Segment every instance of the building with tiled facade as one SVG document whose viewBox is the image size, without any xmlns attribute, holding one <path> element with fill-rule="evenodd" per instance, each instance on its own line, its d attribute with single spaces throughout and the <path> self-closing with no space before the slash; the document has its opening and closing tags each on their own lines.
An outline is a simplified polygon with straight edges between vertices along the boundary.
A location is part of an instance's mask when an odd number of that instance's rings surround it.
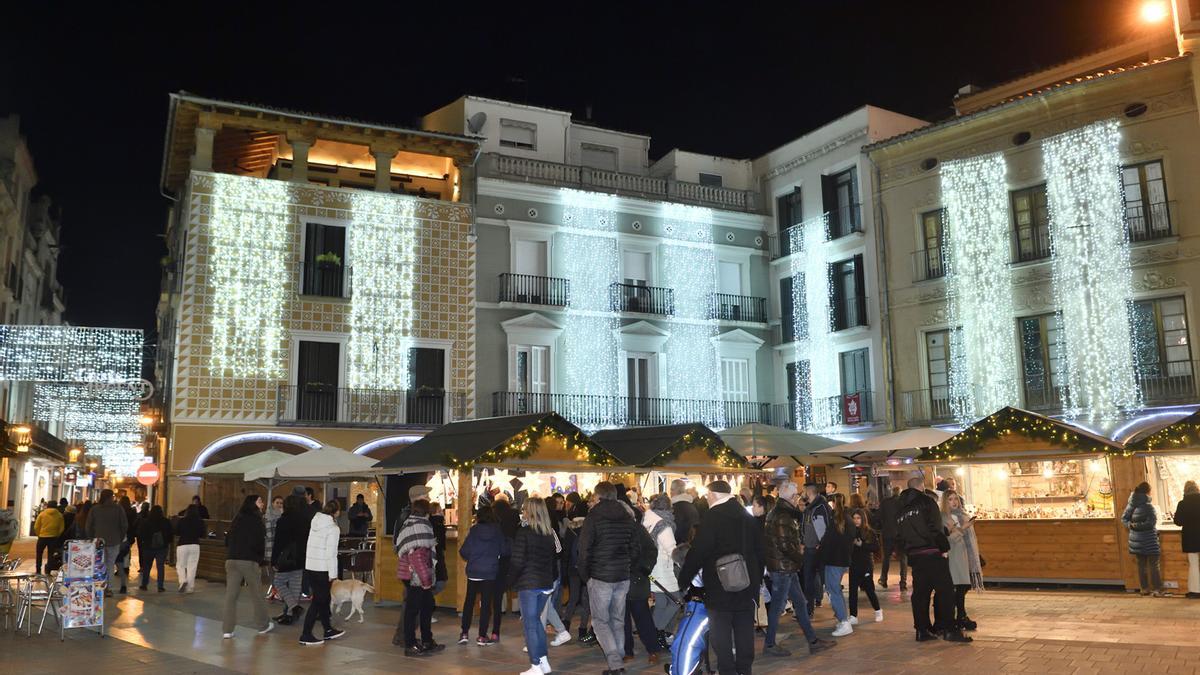
<svg viewBox="0 0 1200 675">
<path fill-rule="evenodd" d="M 326 445 L 362 452 L 385 453 L 444 422 L 473 416 L 476 360 L 474 350 L 475 254 L 472 207 L 463 201 L 477 144 L 466 138 L 178 95 L 172 95 L 162 183 L 174 201 L 167 229 L 168 247 L 158 317 L 161 339 L 158 373 L 170 435 L 171 507 L 182 506 L 198 488 L 181 473 L 271 447 L 294 452 Z"/>
</svg>

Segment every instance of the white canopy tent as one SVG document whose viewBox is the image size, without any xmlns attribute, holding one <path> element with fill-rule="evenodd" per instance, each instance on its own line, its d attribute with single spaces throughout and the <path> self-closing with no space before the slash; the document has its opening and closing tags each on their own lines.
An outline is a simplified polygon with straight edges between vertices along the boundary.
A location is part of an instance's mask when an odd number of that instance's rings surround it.
<svg viewBox="0 0 1200 675">
<path fill-rule="evenodd" d="M 727 429 L 718 433 L 722 440 L 742 456 L 749 457 L 791 458 L 799 465 L 801 457 L 814 457 L 817 452 L 842 445 L 840 441 L 816 435 L 760 423 L 750 423 L 738 427 Z"/>
<path fill-rule="evenodd" d="M 265 467 L 279 464 L 295 455 L 272 448 L 267 450 L 205 467 L 195 471 L 187 472 L 183 475 L 205 477 L 244 476 L 246 473 L 256 471 Z"/>
<path fill-rule="evenodd" d="M 377 464 L 378 460 L 353 453 L 337 447 L 324 446 L 296 455 L 287 455 L 284 459 L 246 471 L 243 478 L 248 482 L 258 482 L 268 488 L 268 503 L 275 486 L 288 481 L 302 481 L 325 482 L 371 477 L 370 468 Z"/>
<path fill-rule="evenodd" d="M 815 452 L 820 456 L 841 457 L 852 463 L 885 461 L 891 458 L 914 458 L 920 455 L 923 449 L 938 445 L 952 437 L 956 433 L 936 428 L 914 428 L 874 437 L 851 443 L 842 444 L 835 447 Z"/>
</svg>

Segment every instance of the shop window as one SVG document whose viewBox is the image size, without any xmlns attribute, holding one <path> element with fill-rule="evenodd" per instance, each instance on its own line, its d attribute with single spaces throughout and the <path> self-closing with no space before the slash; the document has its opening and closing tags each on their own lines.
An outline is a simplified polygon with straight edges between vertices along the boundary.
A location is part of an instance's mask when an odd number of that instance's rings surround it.
<svg viewBox="0 0 1200 675">
<path fill-rule="evenodd" d="M 963 498 L 967 509 L 982 519 L 1001 519 L 1112 518 L 1114 514 L 1112 484 L 1109 464 L 1105 457 L 1092 458 L 1041 460 L 955 465 L 938 465 L 934 467 L 935 485 L 946 479 Z"/>
<path fill-rule="evenodd" d="M 1151 493 L 1159 515 L 1159 529 L 1169 529 L 1173 527 L 1174 510 L 1183 496 L 1183 487 L 1188 480 L 1200 480 L 1200 454 L 1186 454 L 1149 457 L 1145 460 L 1148 480 L 1151 484 Z"/>
</svg>

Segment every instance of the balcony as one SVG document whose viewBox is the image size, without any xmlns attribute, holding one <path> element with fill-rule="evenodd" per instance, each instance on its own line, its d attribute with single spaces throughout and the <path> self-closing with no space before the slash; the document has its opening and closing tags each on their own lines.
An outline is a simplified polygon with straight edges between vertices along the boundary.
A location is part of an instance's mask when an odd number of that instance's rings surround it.
<svg viewBox="0 0 1200 675">
<path fill-rule="evenodd" d="M 710 318 L 727 321 L 739 321 L 763 323 L 768 321 L 765 304 L 766 298 L 718 293 L 713 293 L 712 314 Z"/>
<path fill-rule="evenodd" d="M 1142 373 L 1137 377 L 1144 403 L 1150 405 L 1193 403 L 1200 401 L 1200 384 L 1196 377 L 1198 363 L 1190 361 L 1169 362 L 1155 368 L 1143 367 L 1143 370 L 1165 370 L 1161 373 Z"/>
<path fill-rule="evenodd" d="M 567 306 L 569 302 L 569 280 L 558 278 L 519 274 L 505 273 L 499 275 L 500 286 L 498 302 L 506 302 L 556 306 Z"/>
<path fill-rule="evenodd" d="M 818 407 L 828 412 L 830 427 L 849 427 L 873 424 L 882 420 L 882 409 L 876 400 L 876 391 L 862 390 L 820 399 Z M 784 404 L 773 404 L 771 415 L 772 423 L 778 426 L 805 431 L 814 431 L 816 426 L 811 409 L 801 411 L 802 419 L 796 420 L 795 401 Z"/>
<path fill-rule="evenodd" d="M 478 163 L 480 176 L 613 193 L 656 200 L 688 203 L 726 210 L 759 213 L 761 208 L 758 192 L 677 181 L 670 179 L 602 170 L 541 160 L 508 156 L 489 152 Z"/>
<path fill-rule="evenodd" d="M 675 312 L 673 289 L 617 283 L 613 283 L 610 288 L 610 294 L 612 311 L 619 312 L 635 312 L 668 316 L 673 316 Z"/>
<path fill-rule="evenodd" d="M 827 213 L 827 238 L 831 241 L 857 233 L 863 233 L 863 225 L 861 215 L 861 205 L 856 203 L 834 208 Z"/>
<path fill-rule="evenodd" d="M 555 411 L 579 426 L 595 428 L 616 424 L 622 426 L 655 426 L 675 424 L 687 421 L 705 421 L 715 416 L 717 410 L 724 410 L 725 429 L 753 422 L 770 424 L 771 404 L 746 401 L 717 401 L 644 397 L 506 392 L 493 392 L 493 416 L 505 416 Z"/>
<path fill-rule="evenodd" d="M 869 325 L 868 320 L 867 300 L 866 296 L 849 296 L 831 299 L 831 306 L 834 331 L 846 330 L 851 328 Z"/>
<path fill-rule="evenodd" d="M 954 421 L 954 413 L 948 387 L 943 386 L 930 389 L 901 392 L 899 415 L 905 426 L 917 425 L 924 426 L 945 423 Z"/>
<path fill-rule="evenodd" d="M 1048 226 L 1036 226 L 1014 233 L 1013 252 L 1013 263 L 1019 263 L 1032 262 L 1050 258 L 1052 251 Z"/>
<path fill-rule="evenodd" d="M 338 427 L 372 427 L 376 428 L 436 426 L 466 418 L 466 395 L 460 392 L 447 392 L 440 390 L 381 390 L 344 388 L 315 384 L 300 386 L 292 385 L 280 385 L 277 392 L 276 412 L 279 425 Z"/>
<path fill-rule="evenodd" d="M 946 275 L 946 268 L 943 258 L 943 247 L 938 247 L 917 251 L 912 254 L 913 281 L 917 282 L 941 278 Z"/>
<path fill-rule="evenodd" d="M 789 226 L 779 232 L 768 235 L 769 252 L 772 260 L 788 256 L 802 251 L 802 243 L 803 239 L 802 230 L 803 223 L 798 223 Z"/>
<path fill-rule="evenodd" d="M 321 297 L 340 298 L 351 298 L 351 268 L 332 263 L 304 262 L 301 266 L 301 295 Z"/>
<path fill-rule="evenodd" d="M 1126 204 L 1126 220 L 1130 241 L 1135 243 L 1155 240 L 1169 237 L 1173 235 L 1171 212 L 1173 202 L 1161 202 L 1155 203 L 1142 202 L 1131 204 Z"/>
</svg>

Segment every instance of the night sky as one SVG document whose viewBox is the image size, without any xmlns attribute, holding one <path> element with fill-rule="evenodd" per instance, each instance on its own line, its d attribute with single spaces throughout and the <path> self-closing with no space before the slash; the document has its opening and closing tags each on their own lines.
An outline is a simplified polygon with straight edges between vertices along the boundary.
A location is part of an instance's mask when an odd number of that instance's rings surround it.
<svg viewBox="0 0 1200 675">
<path fill-rule="evenodd" d="M 788 3 L 721 3 L 706 11 L 701 3 L 556 3 L 541 11 L 535 3 L 496 3 L 477 10 L 469 3 L 395 3 L 396 11 L 381 11 L 350 3 L 329 3 L 306 10 L 301 3 L 280 4 L 270 11 L 245 4 L 63 5 L 7 8 L 0 55 L 0 113 L 19 112 L 40 179 L 37 192 L 49 194 L 62 209 L 64 222 L 59 275 L 67 291 L 67 318 L 77 325 L 153 328 L 168 201 L 158 193 L 168 92 L 177 91 L 409 126 L 421 116 L 466 93 L 574 111 L 579 120 L 590 105 L 593 124 L 652 135 L 652 159 L 674 148 L 741 158 L 757 156 L 866 103 L 935 121 L 951 114 L 951 98 L 960 85 L 994 83 L 1136 37 L 1138 2 L 1131 0 L 979 0 L 892 2 L 798 0 Z"/>
</svg>

